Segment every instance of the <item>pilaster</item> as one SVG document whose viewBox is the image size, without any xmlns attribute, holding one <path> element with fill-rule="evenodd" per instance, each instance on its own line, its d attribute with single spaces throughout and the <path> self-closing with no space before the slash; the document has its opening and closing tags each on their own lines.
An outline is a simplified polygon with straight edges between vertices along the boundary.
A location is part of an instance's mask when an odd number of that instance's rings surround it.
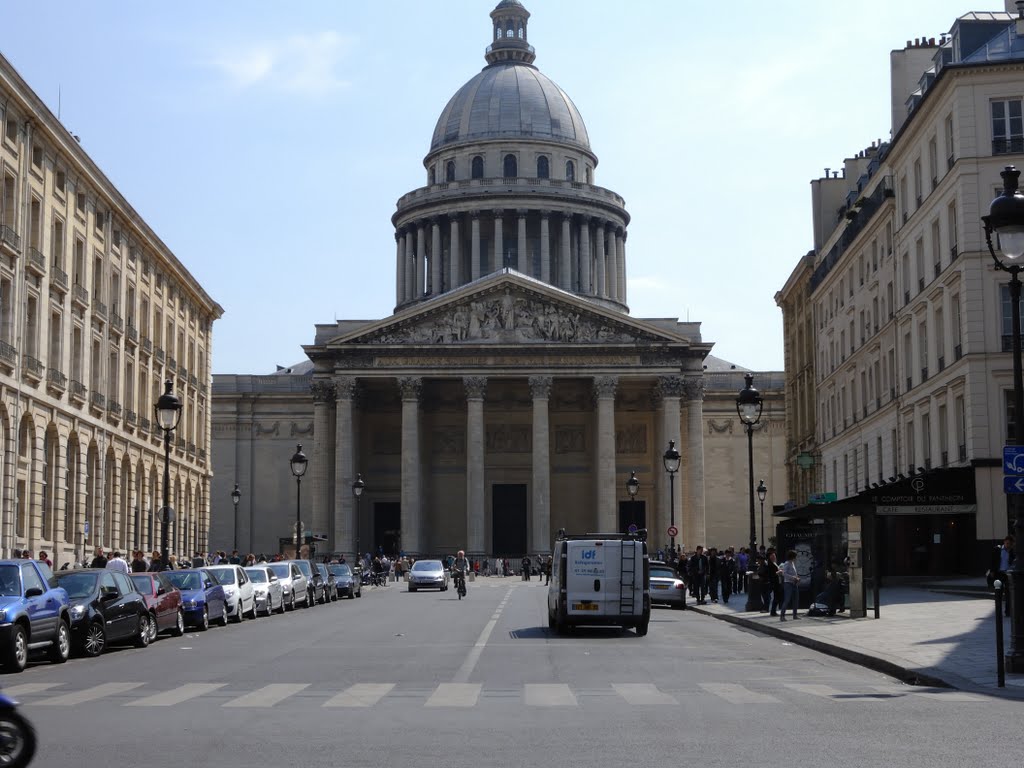
<svg viewBox="0 0 1024 768">
<path fill-rule="evenodd" d="M 597 406 L 597 422 L 596 493 L 597 519 L 598 531 L 611 532 L 618 530 L 617 515 L 615 423 L 614 408 L 618 378 L 614 376 L 598 376 L 593 379 L 593 388 Z"/>
<path fill-rule="evenodd" d="M 467 403 L 466 479 L 467 483 L 467 539 L 466 546 L 468 554 L 481 555 L 485 553 L 485 462 L 485 452 L 483 406 L 486 391 L 487 379 L 483 377 L 464 377 L 463 381 Z"/>
<path fill-rule="evenodd" d="M 422 379 L 418 377 L 403 377 L 398 379 L 402 403 L 401 476 L 401 549 L 414 556 L 422 555 L 421 528 L 421 496 L 420 401 L 422 386 Z"/>
<path fill-rule="evenodd" d="M 336 397 L 335 408 L 335 455 L 334 512 L 332 550 L 354 555 L 358 552 L 356 541 L 355 500 L 351 491 L 356 473 L 355 460 L 357 452 L 354 419 L 354 404 L 357 382 L 356 377 L 342 376 L 334 380 Z"/>
<path fill-rule="evenodd" d="M 530 376 L 528 381 L 533 404 L 532 439 L 532 530 L 531 551 L 535 553 L 548 551 L 551 547 L 550 518 L 550 448 L 549 401 L 553 380 L 551 376 L 538 376 Z"/>
</svg>

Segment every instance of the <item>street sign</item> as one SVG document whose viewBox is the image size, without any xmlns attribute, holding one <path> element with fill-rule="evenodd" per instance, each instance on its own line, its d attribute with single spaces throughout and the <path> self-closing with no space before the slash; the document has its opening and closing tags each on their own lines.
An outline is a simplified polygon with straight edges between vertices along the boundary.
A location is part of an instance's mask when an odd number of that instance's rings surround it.
<svg viewBox="0 0 1024 768">
<path fill-rule="evenodd" d="M 667 529 L 667 533 L 670 537 L 674 537 L 678 535 L 678 530 L 675 526 L 671 526 Z"/>
<path fill-rule="evenodd" d="M 814 504 L 824 504 L 837 501 L 837 492 L 826 492 L 824 493 L 815 493 L 810 495 L 808 499 L 809 503 Z"/>
<path fill-rule="evenodd" d="M 1024 475 L 1024 445 L 1008 445 L 1003 447 L 1003 465 L 1004 475 Z"/>
<path fill-rule="evenodd" d="M 1004 476 L 1004 493 L 1009 494 L 1024 494 L 1024 476 Z"/>
<path fill-rule="evenodd" d="M 88 535 L 90 531 L 90 526 L 89 521 L 85 521 L 84 526 L 84 535 L 88 536 Z"/>
<path fill-rule="evenodd" d="M 627 530 L 629 534 L 635 534 L 638 532 L 638 528 L 636 524 L 635 523 L 629 525 Z"/>
</svg>

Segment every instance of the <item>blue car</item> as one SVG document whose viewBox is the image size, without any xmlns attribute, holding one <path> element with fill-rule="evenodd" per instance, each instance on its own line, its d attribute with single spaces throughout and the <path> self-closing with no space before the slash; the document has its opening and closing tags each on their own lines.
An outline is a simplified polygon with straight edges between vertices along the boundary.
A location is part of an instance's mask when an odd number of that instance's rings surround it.
<svg viewBox="0 0 1024 768">
<path fill-rule="evenodd" d="M 228 613 L 226 596 L 224 589 L 206 568 L 164 571 L 163 575 L 181 592 L 181 604 L 186 624 L 195 627 L 201 631 L 208 629 L 211 621 L 217 621 L 222 627 L 228 624 Z"/>
<path fill-rule="evenodd" d="M 0 560 L 0 656 L 7 669 L 18 673 L 26 668 L 30 651 L 46 649 L 52 663 L 62 663 L 67 660 L 71 645 L 69 605 L 68 594 L 57 582 L 46 563 L 27 560 Z"/>
</svg>

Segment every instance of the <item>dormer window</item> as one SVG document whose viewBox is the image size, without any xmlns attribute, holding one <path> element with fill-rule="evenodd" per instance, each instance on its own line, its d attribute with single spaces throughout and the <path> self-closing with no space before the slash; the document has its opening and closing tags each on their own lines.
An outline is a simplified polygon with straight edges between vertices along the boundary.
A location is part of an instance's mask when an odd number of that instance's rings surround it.
<svg viewBox="0 0 1024 768">
<path fill-rule="evenodd" d="M 546 156 L 540 156 L 537 161 L 537 178 L 547 179 L 550 176 L 549 161 Z"/>
<path fill-rule="evenodd" d="M 474 179 L 482 179 L 484 174 L 483 159 L 480 155 L 473 157 L 471 167 L 471 177 Z"/>
</svg>

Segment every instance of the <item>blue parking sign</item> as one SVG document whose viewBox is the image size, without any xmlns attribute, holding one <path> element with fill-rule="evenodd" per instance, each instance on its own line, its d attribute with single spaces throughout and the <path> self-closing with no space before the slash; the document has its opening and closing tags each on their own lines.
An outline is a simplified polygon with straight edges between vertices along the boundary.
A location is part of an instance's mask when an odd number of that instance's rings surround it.
<svg viewBox="0 0 1024 768">
<path fill-rule="evenodd" d="M 1003 467 L 1004 475 L 1024 475 L 1024 445 L 1008 445 L 1003 447 Z"/>
</svg>

